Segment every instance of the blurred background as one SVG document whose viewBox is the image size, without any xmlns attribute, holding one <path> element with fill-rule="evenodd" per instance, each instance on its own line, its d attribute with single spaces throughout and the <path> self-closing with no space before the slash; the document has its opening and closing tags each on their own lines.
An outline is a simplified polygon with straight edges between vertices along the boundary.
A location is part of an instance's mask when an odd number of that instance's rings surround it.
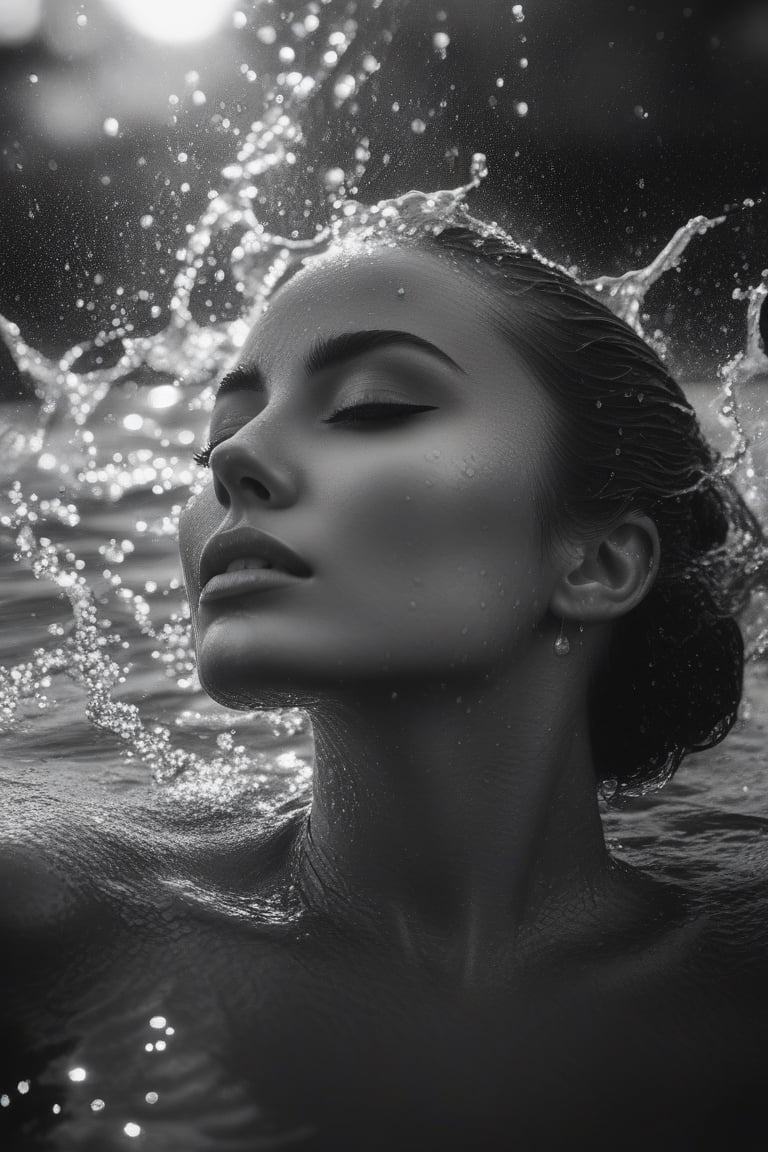
<svg viewBox="0 0 768 1152">
<path fill-rule="evenodd" d="M 616 273 L 648 262 L 679 225 L 698 212 L 713 215 L 752 199 L 754 206 L 731 212 L 724 225 L 692 245 L 681 272 L 665 277 L 649 298 L 651 319 L 668 333 L 674 369 L 685 379 L 706 379 L 744 343 L 744 304 L 733 300 L 733 289 L 756 283 L 768 263 L 768 209 L 761 199 L 768 184 L 768 0 L 526 0 L 331 1 L 315 4 L 318 14 L 357 20 L 356 51 L 363 45 L 377 66 L 352 98 L 340 102 L 320 85 L 303 115 L 307 143 L 299 161 L 306 171 L 349 168 L 361 136 L 369 139 L 371 157 L 357 195 L 364 200 L 463 183 L 474 151 L 486 152 L 491 174 L 470 205 L 585 275 Z M 251 122 L 261 114 L 265 90 L 313 36 L 312 19 L 287 36 L 294 14 L 288 0 L 0 0 L 0 210 L 2 214 L 0 312 L 18 323 L 29 342 L 51 353 L 88 338 L 114 321 L 156 315 L 168 304 L 178 251 Z M 286 185 L 282 202 L 263 206 L 268 223 L 285 214 L 306 229 L 327 217 L 322 195 L 306 207 Z M 0 360 L 0 396 L 9 399 L 29 391 L 8 357 Z"/>
</svg>

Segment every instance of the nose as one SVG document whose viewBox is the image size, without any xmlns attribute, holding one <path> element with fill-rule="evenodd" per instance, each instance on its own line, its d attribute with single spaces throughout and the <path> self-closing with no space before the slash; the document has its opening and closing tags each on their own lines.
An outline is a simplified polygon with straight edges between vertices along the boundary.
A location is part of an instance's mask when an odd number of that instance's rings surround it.
<svg viewBox="0 0 768 1152">
<path fill-rule="evenodd" d="M 228 510 L 231 506 L 236 513 L 251 506 L 279 508 L 292 504 L 297 496 L 296 478 L 286 467 L 267 457 L 263 449 L 263 440 L 257 448 L 252 437 L 246 438 L 243 431 L 219 444 L 212 452 L 209 462 L 213 477 L 214 492 L 220 504 Z"/>
</svg>

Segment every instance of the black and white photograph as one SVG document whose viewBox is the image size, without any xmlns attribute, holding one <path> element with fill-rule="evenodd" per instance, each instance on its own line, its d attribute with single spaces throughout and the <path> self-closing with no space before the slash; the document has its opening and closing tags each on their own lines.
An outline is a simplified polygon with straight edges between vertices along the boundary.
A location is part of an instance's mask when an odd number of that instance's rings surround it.
<svg viewBox="0 0 768 1152">
<path fill-rule="evenodd" d="M 0 1152 L 766 1152 L 768 1138 L 768 0 L 0 0 Z"/>
</svg>

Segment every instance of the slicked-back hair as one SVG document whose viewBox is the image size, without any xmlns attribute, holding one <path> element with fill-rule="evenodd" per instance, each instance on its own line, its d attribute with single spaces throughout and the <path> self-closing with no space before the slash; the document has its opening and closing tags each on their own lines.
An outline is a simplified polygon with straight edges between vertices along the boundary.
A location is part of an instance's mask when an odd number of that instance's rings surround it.
<svg viewBox="0 0 768 1152">
<path fill-rule="evenodd" d="M 686 754 L 711 747 L 724 738 L 736 719 L 743 683 L 744 645 L 738 619 L 764 569 L 764 537 L 760 527 L 702 433 L 693 408 L 659 356 L 639 334 L 563 270 L 497 236 L 484 236 L 469 227 L 450 227 L 419 242 L 428 250 L 453 253 L 458 261 L 475 269 L 492 289 L 497 327 L 553 402 L 556 417 L 550 456 L 554 462 L 545 493 L 545 530 L 581 535 L 607 531 L 630 511 L 646 513 L 654 521 L 660 537 L 661 557 L 653 588 L 639 605 L 612 625 L 607 653 L 592 677 L 589 698 L 591 742 L 598 779 L 615 798 L 668 780 Z"/>
</svg>

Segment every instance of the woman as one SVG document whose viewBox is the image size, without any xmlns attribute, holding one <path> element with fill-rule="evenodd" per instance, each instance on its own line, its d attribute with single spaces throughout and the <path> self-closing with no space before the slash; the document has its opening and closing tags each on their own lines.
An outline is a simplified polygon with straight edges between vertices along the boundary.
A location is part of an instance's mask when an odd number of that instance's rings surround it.
<svg viewBox="0 0 768 1152">
<path fill-rule="evenodd" d="M 606 850 L 597 804 L 598 784 L 619 790 L 669 775 L 688 751 L 716 743 L 732 725 L 741 693 L 743 647 L 735 617 L 749 589 L 730 572 L 735 547 L 760 541 L 759 528 L 718 468 L 683 394 L 648 345 L 563 272 L 466 217 L 465 226 L 339 242 L 283 283 L 253 328 L 237 368 L 220 385 L 201 462 L 212 480 L 184 511 L 179 537 L 202 685 L 229 708 L 302 706 L 313 721 L 316 759 L 312 806 L 264 829 L 246 813 L 212 827 L 169 827 L 165 849 L 149 857 L 139 834 L 87 829 L 87 850 L 15 853 L 10 920 L 25 967 L 15 986 L 24 1045 L 55 1033 L 56 1003 L 63 1056 L 122 1086 L 121 1112 L 139 1131 L 106 1127 L 110 1103 L 86 1119 L 73 1103 L 51 1146 L 105 1149 L 141 1133 L 148 1148 L 608 1148 L 762 1147 L 746 1107 L 761 1082 L 762 953 L 754 894 L 701 897 L 613 860 Z M 153 1066 L 153 1090 L 144 1092 L 140 1025 L 174 1020 L 178 1057 Z M 57 964 L 40 958 L 46 938 L 57 940 Z"/>
</svg>

